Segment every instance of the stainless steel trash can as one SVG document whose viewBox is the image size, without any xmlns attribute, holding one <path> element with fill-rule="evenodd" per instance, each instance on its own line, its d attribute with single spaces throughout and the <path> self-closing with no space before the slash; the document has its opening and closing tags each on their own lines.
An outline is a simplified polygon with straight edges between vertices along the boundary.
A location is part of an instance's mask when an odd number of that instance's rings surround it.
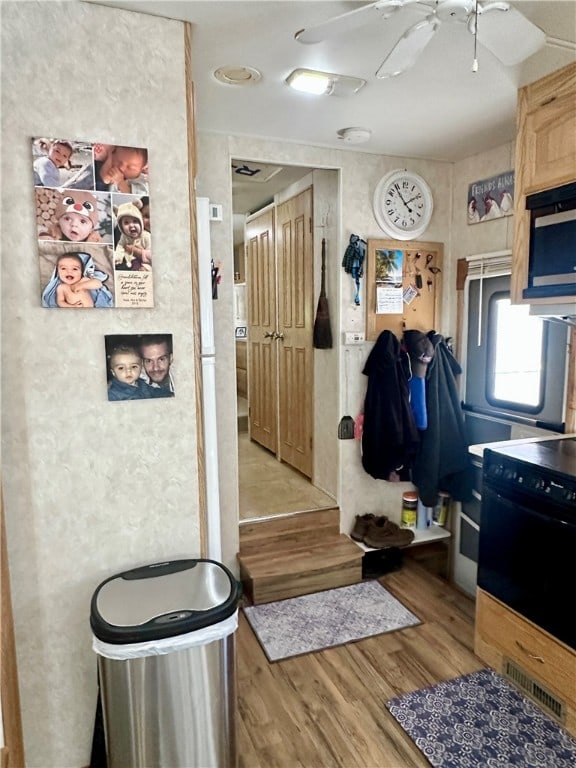
<svg viewBox="0 0 576 768">
<path fill-rule="evenodd" d="M 237 765 L 235 729 L 236 690 L 235 685 L 235 632 L 237 627 L 240 585 L 224 565 L 207 559 L 187 559 L 157 563 L 120 573 L 102 582 L 92 596 L 90 621 L 93 633 L 93 648 L 97 654 L 108 768 L 226 768 Z"/>
</svg>

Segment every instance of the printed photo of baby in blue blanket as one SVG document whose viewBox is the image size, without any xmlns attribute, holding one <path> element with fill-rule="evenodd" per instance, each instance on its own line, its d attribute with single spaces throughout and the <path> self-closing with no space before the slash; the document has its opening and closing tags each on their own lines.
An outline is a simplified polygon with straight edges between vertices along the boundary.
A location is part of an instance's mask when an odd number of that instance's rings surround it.
<svg viewBox="0 0 576 768">
<path fill-rule="evenodd" d="M 42 291 L 42 306 L 50 308 L 70 308 L 74 309 L 97 308 L 110 308 L 114 306 L 114 289 L 113 280 L 109 279 L 113 272 L 112 260 L 113 256 L 111 246 L 88 246 L 80 247 L 76 244 L 52 243 L 46 242 L 39 245 L 40 268 Z"/>
</svg>

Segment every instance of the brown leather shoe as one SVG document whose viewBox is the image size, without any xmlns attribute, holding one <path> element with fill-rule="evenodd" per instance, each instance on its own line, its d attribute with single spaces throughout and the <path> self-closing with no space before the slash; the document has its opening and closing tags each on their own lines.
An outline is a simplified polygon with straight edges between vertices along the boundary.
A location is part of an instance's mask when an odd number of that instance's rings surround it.
<svg viewBox="0 0 576 768">
<path fill-rule="evenodd" d="M 374 514 L 369 513 L 362 515 L 356 515 L 354 525 L 350 535 L 353 540 L 360 542 L 364 541 L 364 537 L 371 526 L 377 518 Z"/>
<path fill-rule="evenodd" d="M 414 532 L 409 529 L 400 528 L 397 524 L 384 518 L 379 518 L 370 525 L 364 537 L 364 544 L 375 549 L 383 549 L 391 547 L 403 548 L 411 544 L 414 538 Z"/>
</svg>

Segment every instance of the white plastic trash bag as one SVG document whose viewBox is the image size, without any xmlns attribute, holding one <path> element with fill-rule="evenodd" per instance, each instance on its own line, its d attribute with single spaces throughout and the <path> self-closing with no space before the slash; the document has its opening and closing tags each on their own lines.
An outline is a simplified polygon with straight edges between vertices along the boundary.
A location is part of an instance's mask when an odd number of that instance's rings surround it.
<svg viewBox="0 0 576 768">
<path fill-rule="evenodd" d="M 115 660 L 126 660 L 151 656 L 165 655 L 179 651 L 208 644 L 221 639 L 235 632 L 238 626 L 238 608 L 234 613 L 222 621 L 191 632 L 170 637 L 132 644 L 114 644 L 103 642 L 93 635 L 92 648 L 98 655 Z"/>
</svg>

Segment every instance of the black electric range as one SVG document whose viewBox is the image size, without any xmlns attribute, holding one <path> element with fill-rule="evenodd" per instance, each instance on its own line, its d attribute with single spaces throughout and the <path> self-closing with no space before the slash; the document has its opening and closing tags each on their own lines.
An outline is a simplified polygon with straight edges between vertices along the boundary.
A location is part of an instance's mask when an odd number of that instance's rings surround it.
<svg viewBox="0 0 576 768">
<path fill-rule="evenodd" d="M 483 482 L 494 485 L 508 493 L 515 491 L 527 493 L 544 501 L 551 499 L 561 504 L 566 504 L 568 509 L 576 504 L 576 436 L 562 438 L 500 446 L 496 449 L 487 449 L 484 454 L 483 473 Z"/>
<path fill-rule="evenodd" d="M 576 569 L 573 564 L 576 551 L 576 437 L 567 437 L 498 447 L 484 450 L 481 520 L 479 541 L 478 586 L 563 642 L 576 650 L 576 632 L 571 607 L 576 588 Z"/>
</svg>

